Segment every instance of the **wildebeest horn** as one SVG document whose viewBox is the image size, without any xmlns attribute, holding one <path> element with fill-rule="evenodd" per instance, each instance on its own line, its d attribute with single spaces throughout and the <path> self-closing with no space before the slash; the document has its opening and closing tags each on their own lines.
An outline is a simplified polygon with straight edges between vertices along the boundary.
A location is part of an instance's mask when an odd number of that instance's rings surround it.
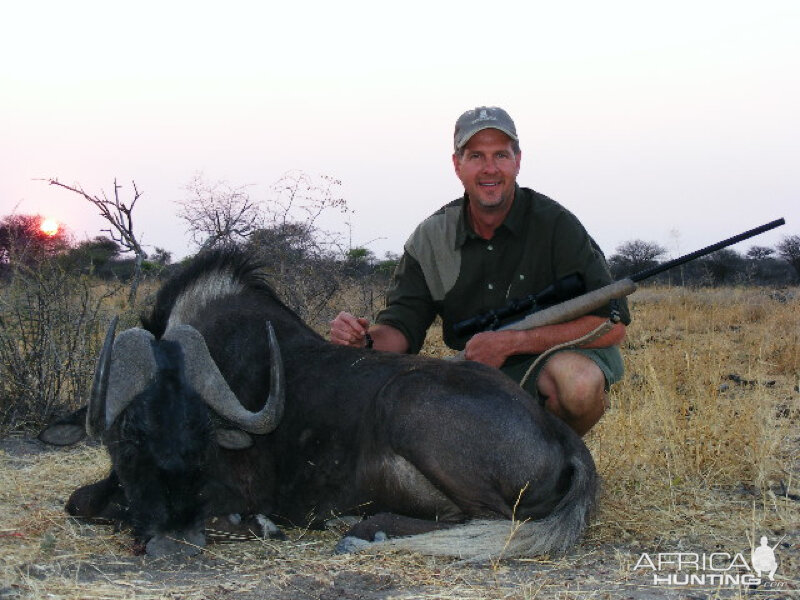
<svg viewBox="0 0 800 600">
<path fill-rule="evenodd" d="M 225 380 L 211 356 L 201 334 L 191 326 L 183 324 L 171 328 L 165 333 L 164 338 L 178 342 L 183 347 L 187 380 L 192 386 L 217 413 L 242 429 L 253 434 L 266 434 L 275 429 L 280 422 L 283 413 L 285 396 L 283 367 L 280 349 L 272 326 L 268 321 L 266 325 L 270 351 L 270 390 L 269 395 L 262 409 L 257 412 L 251 412 L 242 405 Z"/>
<path fill-rule="evenodd" d="M 108 428 L 127 407 L 136 396 L 142 392 L 152 381 L 155 375 L 157 366 L 153 348 L 154 336 L 149 332 L 140 328 L 131 328 L 119 334 L 113 345 L 111 362 L 113 368 L 111 369 L 105 406 L 105 427 Z"/>
<path fill-rule="evenodd" d="M 152 379 L 156 369 L 156 364 L 152 349 L 153 335 L 148 331 L 138 328 L 131 328 L 121 333 L 114 340 L 115 319 L 110 326 L 99 358 L 87 412 L 87 434 L 96 435 L 108 428 L 130 403 L 134 397 L 143 391 Z"/>
<path fill-rule="evenodd" d="M 86 431 L 88 436 L 94 437 L 104 429 L 105 409 L 105 404 L 110 368 L 112 348 L 119 317 L 114 315 L 107 329 L 106 335 L 97 363 L 89 398 L 86 419 Z"/>
</svg>

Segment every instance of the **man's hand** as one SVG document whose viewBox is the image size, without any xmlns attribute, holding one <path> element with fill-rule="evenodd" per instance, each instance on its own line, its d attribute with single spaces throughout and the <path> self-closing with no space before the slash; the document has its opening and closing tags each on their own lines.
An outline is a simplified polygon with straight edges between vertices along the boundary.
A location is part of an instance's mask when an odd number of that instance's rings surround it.
<svg viewBox="0 0 800 600">
<path fill-rule="evenodd" d="M 404 334 L 393 326 L 382 324 L 370 325 L 368 320 L 364 318 L 358 318 L 347 312 L 340 312 L 335 319 L 330 322 L 330 339 L 332 343 L 358 348 L 365 348 L 367 344 L 367 332 L 373 339 L 373 349 L 398 353 L 404 353 L 408 351 L 409 343 Z"/>
<path fill-rule="evenodd" d="M 502 365 L 509 356 L 519 354 L 540 354 L 556 345 L 578 339 L 606 321 L 604 318 L 592 315 L 587 315 L 566 323 L 544 326 L 526 330 L 503 330 L 478 333 L 467 342 L 464 352 L 465 359 L 480 362 L 498 368 Z M 625 335 L 625 326 L 618 322 L 611 330 L 595 340 L 581 346 L 583 348 L 601 348 L 620 344 Z"/>
<path fill-rule="evenodd" d="M 370 323 L 364 318 L 358 318 L 349 313 L 342 311 L 330 323 L 330 341 L 336 344 L 361 348 L 366 346 L 366 334 Z"/>
<path fill-rule="evenodd" d="M 514 353 L 514 348 L 511 341 L 517 336 L 517 332 L 511 331 L 491 331 L 489 332 L 482 332 L 475 335 L 468 341 L 465 347 L 464 354 L 465 359 L 482 363 L 496 368 L 500 368 L 509 356 Z"/>
</svg>

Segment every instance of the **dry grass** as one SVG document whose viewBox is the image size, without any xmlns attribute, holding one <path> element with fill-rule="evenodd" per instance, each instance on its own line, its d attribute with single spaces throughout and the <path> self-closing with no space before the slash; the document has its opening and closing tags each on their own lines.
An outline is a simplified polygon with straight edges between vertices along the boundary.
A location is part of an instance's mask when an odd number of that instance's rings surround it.
<svg viewBox="0 0 800 600">
<path fill-rule="evenodd" d="M 631 299 L 636 321 L 629 329 L 624 351 L 628 375 L 612 392 L 612 409 L 587 439 L 605 483 L 605 492 L 596 524 L 590 535 L 630 537 L 638 539 L 715 534 L 722 540 L 744 536 L 746 530 L 782 532 L 800 523 L 798 505 L 786 497 L 788 490 L 798 491 L 800 405 L 796 388 L 800 371 L 800 303 L 780 303 L 765 291 L 736 289 L 695 291 L 675 290 L 645 290 Z"/>
<path fill-rule="evenodd" d="M 634 316 L 623 350 L 628 375 L 612 392 L 611 408 L 587 439 L 604 483 L 598 510 L 583 542 L 565 558 L 507 562 L 476 568 L 448 561 L 395 553 L 373 556 L 333 556 L 334 534 L 293 530 L 289 542 L 257 542 L 212 546 L 200 557 L 177 563 L 132 556 L 130 537 L 105 527 L 80 524 L 64 517 L 62 504 L 71 490 L 104 474 L 108 460 L 98 446 L 34 453 L 0 452 L 0 597 L 101 598 L 630 598 L 664 597 L 666 590 L 654 588 L 632 568 L 641 552 L 711 551 L 743 552 L 749 559 L 749 542 L 766 533 L 773 544 L 785 534 L 788 545 L 777 548 L 785 597 L 797 592 L 800 567 L 800 509 L 799 402 L 800 349 L 800 299 L 756 289 L 691 290 L 646 288 L 631 297 Z M 747 590 L 705 590 L 700 597 L 746 597 Z M 424 351 L 436 355 L 443 353 L 439 335 L 432 335 Z"/>
</svg>

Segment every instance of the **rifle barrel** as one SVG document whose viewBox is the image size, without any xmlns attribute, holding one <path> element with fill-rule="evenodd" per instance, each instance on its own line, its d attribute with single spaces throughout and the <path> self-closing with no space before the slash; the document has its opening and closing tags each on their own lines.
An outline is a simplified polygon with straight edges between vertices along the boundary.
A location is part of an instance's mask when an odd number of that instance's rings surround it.
<svg viewBox="0 0 800 600">
<path fill-rule="evenodd" d="M 760 226 L 711 245 L 648 269 L 639 272 L 628 278 L 634 282 L 638 282 L 711 253 L 760 234 L 785 224 L 785 219 L 781 218 Z"/>
</svg>

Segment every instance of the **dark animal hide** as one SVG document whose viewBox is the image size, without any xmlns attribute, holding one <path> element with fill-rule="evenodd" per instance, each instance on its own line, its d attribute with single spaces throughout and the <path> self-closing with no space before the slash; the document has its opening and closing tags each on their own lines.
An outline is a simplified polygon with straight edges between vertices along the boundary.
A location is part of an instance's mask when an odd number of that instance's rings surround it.
<svg viewBox="0 0 800 600">
<path fill-rule="evenodd" d="M 154 555 L 203 546 L 203 521 L 228 522 L 227 514 L 268 515 L 278 523 L 317 527 L 338 514 L 380 515 L 355 526 L 351 534 L 371 540 L 400 535 L 382 543 L 421 552 L 477 559 L 562 552 L 572 545 L 584 531 L 596 492 L 595 467 L 581 438 L 500 372 L 473 362 L 455 362 L 331 345 L 309 328 L 275 296 L 249 257 L 234 250 L 201 255 L 159 291 L 153 311 L 142 322 L 152 341 L 139 341 L 146 359 L 129 359 L 123 352 L 123 333 L 115 343 L 110 375 L 97 375 L 98 387 L 110 377 L 103 438 L 114 463 L 111 479 L 77 491 L 70 502 L 84 516 L 102 515 L 124 490 L 123 515 Z M 246 432 L 210 408 L 216 387 L 205 387 L 203 375 L 217 368 L 246 416 L 269 407 L 271 429 Z M 112 404 L 120 371 L 150 361 L 157 365 L 120 410 Z M 270 361 L 279 351 L 267 341 L 266 322 L 275 328 L 285 375 L 285 403 L 274 404 L 270 391 L 278 376 Z M 213 363 L 195 359 L 193 333 L 175 334 L 187 326 L 202 338 Z M 364 546 L 350 538 L 343 548 Z"/>
</svg>

